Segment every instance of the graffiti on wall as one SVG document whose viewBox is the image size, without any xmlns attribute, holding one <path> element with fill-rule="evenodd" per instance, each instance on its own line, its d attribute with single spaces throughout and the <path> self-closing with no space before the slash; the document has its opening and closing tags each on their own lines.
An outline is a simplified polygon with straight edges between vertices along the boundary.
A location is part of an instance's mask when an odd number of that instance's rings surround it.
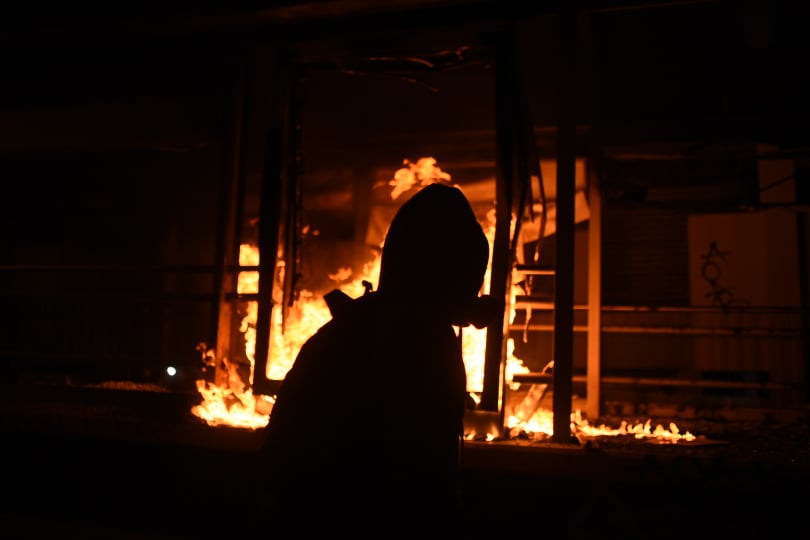
<svg viewBox="0 0 810 540">
<path fill-rule="evenodd" d="M 720 307 L 726 310 L 733 308 L 745 308 L 749 303 L 743 299 L 736 298 L 733 292 L 733 288 L 725 286 L 722 279 L 723 275 L 723 271 L 729 263 L 730 252 L 721 250 L 718 246 L 716 241 L 711 241 L 707 253 L 701 256 L 703 261 L 701 269 L 701 276 L 708 283 L 710 287 L 709 291 L 705 293 L 704 297 L 711 300 L 711 306 Z"/>
</svg>

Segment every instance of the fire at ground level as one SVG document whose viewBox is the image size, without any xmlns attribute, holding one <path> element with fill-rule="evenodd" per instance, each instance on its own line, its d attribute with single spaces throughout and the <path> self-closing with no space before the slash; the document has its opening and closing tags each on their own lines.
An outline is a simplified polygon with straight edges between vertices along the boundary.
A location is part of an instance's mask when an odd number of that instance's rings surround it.
<svg viewBox="0 0 810 540">
<path fill-rule="evenodd" d="M 706 436 L 672 445 L 624 436 L 586 438 L 571 446 L 524 439 L 495 442 L 466 441 L 463 490 L 467 521 L 460 537 L 489 537 L 500 534 L 571 538 L 761 538 L 804 524 L 807 489 L 810 481 L 810 443 L 806 410 L 763 419 L 687 426 Z M 214 428 L 187 413 L 194 396 L 97 390 L 67 401 L 56 391 L 22 401 L 4 393 L 2 422 L 5 462 L 4 482 L 6 501 L 0 509 L 0 536 L 18 538 L 149 538 L 280 537 L 261 516 L 261 486 L 252 480 L 261 464 L 257 454 L 258 432 L 230 427 Z"/>
</svg>

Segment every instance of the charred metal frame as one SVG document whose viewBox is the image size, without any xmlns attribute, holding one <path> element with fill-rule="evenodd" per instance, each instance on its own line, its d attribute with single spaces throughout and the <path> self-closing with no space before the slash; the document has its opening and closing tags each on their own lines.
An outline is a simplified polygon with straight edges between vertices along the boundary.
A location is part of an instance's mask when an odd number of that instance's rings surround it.
<svg viewBox="0 0 810 540">
<path fill-rule="evenodd" d="M 529 141 L 531 130 L 519 87 L 514 29 L 509 26 L 496 32 L 493 46 L 496 60 L 496 225 L 489 293 L 508 300 L 516 237 L 520 229 L 510 233 L 513 213 L 519 218 L 530 195 L 529 169 L 538 165 L 531 165 L 526 153 L 537 156 L 533 140 Z M 274 73 L 274 80 L 267 117 L 268 127 L 265 144 L 259 234 L 259 253 L 274 253 L 294 246 L 295 212 L 300 199 L 297 189 L 297 108 L 295 94 L 295 65 L 282 46 L 272 44 L 266 65 L 259 67 L 265 74 Z M 253 387 L 256 394 L 273 394 L 279 382 L 265 378 L 271 333 L 270 316 L 273 306 L 272 292 L 277 262 L 275 258 L 262 257 L 259 264 L 259 291 L 255 298 L 259 301 Z M 484 383 L 480 410 L 498 414 L 503 425 L 501 400 L 503 396 L 506 320 L 504 312 L 496 323 L 488 329 L 484 368 Z M 285 289 L 290 290 L 293 269 L 287 268 Z M 565 385 L 561 383 L 558 395 L 564 394 Z M 294 253 L 284 253 L 288 263 Z M 573 182 L 573 153 L 570 178 Z M 259 84 L 267 91 L 267 84 Z M 573 185 L 570 190 L 573 201 Z"/>
<path fill-rule="evenodd" d="M 553 332 L 554 370 L 552 375 L 529 374 L 517 376 L 515 380 L 552 382 L 554 390 L 553 407 L 555 440 L 569 443 L 569 435 L 573 382 L 586 382 L 588 417 L 599 417 L 601 384 L 607 383 L 623 384 L 627 382 L 654 384 L 646 380 L 625 381 L 612 377 L 603 378 L 601 372 L 601 340 L 603 332 L 667 333 L 667 328 L 602 327 L 602 314 L 611 308 L 601 306 L 601 201 L 598 164 L 601 152 L 593 135 L 589 134 L 588 196 L 592 212 L 589 232 L 587 325 L 575 325 L 574 312 L 581 308 L 574 305 L 574 223 L 575 163 L 582 150 L 576 124 L 574 86 L 580 67 L 575 64 L 579 47 L 589 45 L 578 40 L 579 13 L 571 6 L 558 10 L 560 55 L 558 77 L 557 128 L 555 136 L 557 169 L 557 233 L 553 325 L 533 329 Z M 270 96 L 269 111 L 262 111 L 270 128 L 257 136 L 264 150 L 260 246 L 261 253 L 275 253 L 282 245 L 293 246 L 295 242 L 290 236 L 295 226 L 294 212 L 298 198 L 293 188 L 297 183 L 295 69 L 292 58 L 284 52 L 284 43 L 269 43 L 264 63 L 257 62 L 253 69 L 262 71 L 260 89 L 266 93 L 248 92 L 255 96 Z M 507 299 L 514 260 L 514 247 L 510 229 L 513 213 L 520 217 L 525 195 L 523 188 L 530 171 L 532 156 L 527 160 L 528 139 L 521 124 L 527 117 L 522 109 L 513 27 L 507 24 L 496 30 L 493 45 L 496 61 L 496 227 L 491 276 L 491 294 Z M 270 314 L 273 307 L 272 292 L 276 260 L 266 257 L 260 262 L 259 319 L 257 325 L 254 392 L 272 394 L 277 382 L 265 379 L 270 329 Z M 484 368 L 484 386 L 479 409 L 498 415 L 503 426 L 504 357 L 506 325 L 503 319 L 488 329 Z M 573 335 L 587 331 L 587 378 L 573 375 Z M 683 333 L 713 331 L 708 329 L 693 329 Z M 295 253 L 285 253 L 288 261 Z"/>
<path fill-rule="evenodd" d="M 275 254 L 281 245 L 293 245 L 289 237 L 295 224 L 295 209 L 296 193 L 288 189 L 297 174 L 296 137 L 295 68 L 285 48 L 295 36 L 289 35 L 306 26 L 318 32 L 329 23 L 317 22 L 293 25 L 279 41 L 261 41 L 250 54 L 234 92 L 231 160 L 221 189 L 214 265 L 145 267 L 67 266 L 3 266 L 0 271 L 7 273 L 73 272 L 78 271 L 159 273 L 188 275 L 202 273 L 214 276 L 211 293 L 166 294 L 156 298 L 123 298 L 128 302 L 161 304 L 180 300 L 213 304 L 212 318 L 204 336 L 217 346 L 217 358 L 227 357 L 230 350 L 230 330 L 233 320 L 232 301 L 259 301 L 254 392 L 272 394 L 276 383 L 264 377 L 267 360 L 276 256 L 265 256 L 258 267 L 238 266 L 239 228 L 246 169 L 262 170 L 260 245 L 262 254 Z M 558 176 L 558 245 L 554 321 L 551 326 L 532 325 L 532 329 L 554 332 L 555 370 L 550 380 L 554 385 L 555 433 L 564 441 L 570 415 L 572 382 L 587 382 L 588 416 L 598 417 L 600 384 L 694 384 L 684 380 L 600 377 L 599 346 L 602 333 L 620 332 L 703 335 L 731 335 L 729 328 L 696 328 L 629 326 L 601 326 L 600 316 L 613 308 L 599 306 L 599 187 L 595 168 L 589 167 L 589 189 L 592 214 L 590 236 L 587 325 L 575 325 L 573 313 L 580 308 L 572 302 L 573 276 L 572 202 L 574 185 L 573 164 L 577 146 L 573 113 L 574 50 L 577 46 L 575 10 L 535 6 L 528 11 L 556 12 L 560 22 L 560 55 L 557 146 Z M 493 274 L 494 293 L 507 296 L 511 250 L 508 225 L 510 214 L 516 204 L 514 187 L 526 174 L 520 130 L 519 89 L 510 27 L 499 35 L 496 45 L 498 76 L 497 111 L 498 226 Z M 503 414 L 499 404 L 503 389 L 502 363 L 504 330 L 501 325 L 488 334 L 482 409 Z M 797 336 L 800 331 L 804 366 L 808 367 L 808 286 L 804 279 L 801 283 L 801 330 L 733 329 L 733 334 Z M 573 332 L 588 332 L 587 379 L 572 375 Z M 234 288 L 239 271 L 260 270 L 259 293 L 240 296 Z M 806 212 L 797 213 L 800 274 L 807 275 Z M 677 4 L 700 3 L 687 1 L 592 8 L 589 13 Z M 106 357 L 102 359 L 68 359 L 87 363 L 112 360 L 121 364 L 141 365 L 144 358 Z M 454 24 L 463 16 L 457 8 L 442 9 L 443 24 Z M 65 361 L 61 352 L 55 356 L 34 353 L 30 363 Z M 244 26 L 256 27 L 255 14 L 241 15 Z M 472 18 L 487 19 L 489 6 L 482 6 Z M 516 380 L 549 380 L 530 374 L 517 376 Z M 805 369 L 805 392 L 810 391 L 810 369 Z M 3 294 L 26 295 L 30 293 L 11 291 Z M 100 291 L 106 300 L 117 298 Z M 499 16 L 514 15 L 506 9 Z M 94 25 L 93 31 L 99 33 L 101 26 Z M 82 34 L 71 28 L 71 35 Z M 706 382 L 697 384 L 726 385 Z M 806 151 L 795 151 L 806 157 Z"/>
<path fill-rule="evenodd" d="M 297 112 L 295 104 L 295 79 L 292 66 L 287 51 L 281 48 L 276 51 L 270 71 L 276 75 L 275 83 L 269 100 L 272 107 L 266 143 L 265 165 L 262 183 L 259 225 L 259 249 L 260 253 L 255 361 L 253 386 L 256 393 L 266 393 L 273 388 L 272 383 L 265 377 L 270 341 L 273 285 L 277 266 L 276 255 L 283 237 L 285 246 L 291 246 L 295 230 L 295 216 L 298 206 L 296 157 L 297 153 L 295 132 Z M 288 270 L 285 274 L 285 291 L 290 289 L 287 285 L 293 277 Z M 287 308 L 287 299 L 284 300 L 283 310 Z M 291 255 L 284 253 L 286 259 Z"/>
</svg>

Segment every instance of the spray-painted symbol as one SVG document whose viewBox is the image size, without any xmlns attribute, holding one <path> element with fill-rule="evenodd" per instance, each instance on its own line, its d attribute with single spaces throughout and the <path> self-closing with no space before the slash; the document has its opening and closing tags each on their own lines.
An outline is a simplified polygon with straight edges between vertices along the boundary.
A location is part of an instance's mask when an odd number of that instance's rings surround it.
<svg viewBox="0 0 810 540">
<path fill-rule="evenodd" d="M 702 256 L 704 262 L 701 269 L 702 277 L 711 285 L 711 290 L 704 295 L 705 298 L 711 298 L 711 302 L 712 306 L 720 306 L 725 311 L 732 307 L 745 307 L 749 304 L 746 300 L 735 299 L 731 288 L 721 285 L 720 280 L 722 276 L 722 266 L 727 263 L 726 257 L 731 252 L 724 252 L 720 250 L 715 241 L 711 241 L 708 253 Z"/>
</svg>

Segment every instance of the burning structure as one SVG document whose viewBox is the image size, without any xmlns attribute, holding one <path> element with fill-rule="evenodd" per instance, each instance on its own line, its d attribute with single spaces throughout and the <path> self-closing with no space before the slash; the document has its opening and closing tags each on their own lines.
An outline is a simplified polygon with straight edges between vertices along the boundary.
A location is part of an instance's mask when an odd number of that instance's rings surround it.
<svg viewBox="0 0 810 540">
<path fill-rule="evenodd" d="M 0 254 L 0 290 L 6 319 L 0 353 L 10 419 L 58 395 L 79 402 L 95 390 L 156 395 L 178 401 L 184 421 L 257 429 L 272 415 L 272 397 L 302 342 L 329 317 L 322 296 L 337 286 L 353 297 L 376 285 L 376 257 L 389 220 L 401 202 L 426 182 L 458 184 L 473 203 L 492 246 L 487 291 L 506 300 L 502 323 L 484 332 L 463 331 L 470 398 L 468 434 L 471 441 L 557 439 L 619 434 L 680 442 L 694 437 L 683 421 L 776 418 L 805 413 L 808 399 L 808 159 L 806 83 L 796 76 L 808 55 L 787 2 L 584 2 L 577 9 L 543 5 L 515 8 L 475 1 L 396 2 L 385 10 L 366 2 L 290 2 L 263 10 L 173 12 L 122 19 L 33 16 L 2 32 L 15 52 L 5 60 L 11 83 L 1 89 L 4 250 Z"/>
<path fill-rule="evenodd" d="M 24 23 L 16 36 L 24 54 L 11 62 L 18 84 L 5 89 L 3 164 L 9 189 L 4 227 L 9 232 L 2 269 L 5 310 L 15 315 L 4 340 L 5 380 L 14 385 L 43 381 L 71 387 L 130 385 L 203 396 L 194 413 L 212 424 L 259 426 L 271 409 L 273 393 L 302 341 L 329 317 L 321 296 L 336 286 L 355 296 L 374 283 L 375 257 L 387 223 L 400 201 L 425 182 L 457 183 L 474 202 L 493 245 L 488 288 L 508 301 L 502 327 L 466 339 L 470 351 L 471 437 L 501 436 L 545 408 L 558 423 L 532 429 L 567 437 L 571 418 L 622 417 L 728 415 L 737 410 L 801 410 L 807 396 L 806 160 L 803 135 L 792 127 L 807 111 L 802 101 L 780 104 L 802 90 L 765 51 L 794 49 L 776 29 L 790 23 L 778 7 L 755 29 L 756 11 L 715 2 L 666 7 L 593 5 L 569 12 L 544 7 L 489 17 L 489 2 L 406 2 L 400 16 L 335 5 L 337 24 L 319 3 L 293 3 L 274 12 L 170 13 L 166 18 L 105 21 L 122 35 L 106 52 L 71 38 L 83 25 L 53 25 L 54 38 L 72 44 L 62 54 L 26 38 Z M 722 21 L 733 12 L 737 24 L 700 27 L 701 46 L 668 44 L 663 20 Z M 749 60 L 783 82 L 784 91 L 761 82 L 746 94 L 734 83 L 747 73 Z M 664 57 L 652 63 L 632 40 L 649 40 Z M 706 50 L 722 57 L 725 72 L 709 74 Z M 681 74 L 671 79 L 663 65 L 678 65 Z M 88 38 L 110 40 L 101 25 Z M 377 17 L 397 25 L 364 25 Z"/>
</svg>

